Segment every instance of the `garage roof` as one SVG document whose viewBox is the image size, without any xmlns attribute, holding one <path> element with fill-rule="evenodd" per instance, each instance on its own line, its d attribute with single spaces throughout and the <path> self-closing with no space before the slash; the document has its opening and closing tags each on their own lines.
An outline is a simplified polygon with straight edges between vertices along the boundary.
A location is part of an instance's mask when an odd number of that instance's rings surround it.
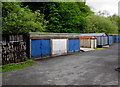
<svg viewBox="0 0 120 87">
<path fill-rule="evenodd" d="M 85 34 L 80 34 L 80 36 L 107 36 L 107 34 L 105 33 L 83 33 Z"/>
</svg>

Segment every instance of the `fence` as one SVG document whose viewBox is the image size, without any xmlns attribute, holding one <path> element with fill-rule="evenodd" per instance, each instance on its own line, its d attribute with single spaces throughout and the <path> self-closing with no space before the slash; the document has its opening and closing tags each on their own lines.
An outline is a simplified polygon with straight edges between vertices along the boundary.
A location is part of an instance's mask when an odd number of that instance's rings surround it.
<svg viewBox="0 0 120 87">
<path fill-rule="evenodd" d="M 24 61 L 27 56 L 27 39 L 28 41 L 27 35 L 2 35 L 2 64 L 15 63 Z"/>
</svg>

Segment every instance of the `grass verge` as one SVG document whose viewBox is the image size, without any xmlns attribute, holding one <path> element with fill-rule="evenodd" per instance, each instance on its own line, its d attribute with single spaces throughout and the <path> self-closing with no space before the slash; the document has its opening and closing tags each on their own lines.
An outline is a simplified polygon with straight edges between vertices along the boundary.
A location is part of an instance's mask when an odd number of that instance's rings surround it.
<svg viewBox="0 0 120 87">
<path fill-rule="evenodd" d="M 31 59 L 27 60 L 23 62 L 17 63 L 13 63 L 4 65 L 3 64 L 1 69 L 0 67 L 0 72 L 5 72 L 18 69 L 24 68 L 37 64 L 34 60 L 29 60 Z"/>
<path fill-rule="evenodd" d="M 2 68 L 0 68 L 0 72 L 2 72 Z"/>
<path fill-rule="evenodd" d="M 102 50 L 106 48 L 104 48 L 96 48 L 96 50 Z"/>
</svg>

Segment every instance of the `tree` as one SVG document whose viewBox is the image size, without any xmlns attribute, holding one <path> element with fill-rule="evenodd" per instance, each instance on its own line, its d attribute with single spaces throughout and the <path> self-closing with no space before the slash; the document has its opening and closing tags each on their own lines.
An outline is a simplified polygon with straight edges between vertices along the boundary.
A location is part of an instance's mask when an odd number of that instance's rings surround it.
<svg viewBox="0 0 120 87">
<path fill-rule="evenodd" d="M 96 14 L 103 17 L 108 17 L 109 16 L 109 12 L 105 10 L 101 11 L 98 11 Z"/>
<path fill-rule="evenodd" d="M 112 23 L 116 24 L 117 25 L 118 25 L 119 17 L 119 15 L 118 17 L 115 13 L 114 15 L 108 17 Z"/>
<path fill-rule="evenodd" d="M 84 32 L 87 33 L 99 33 L 103 32 L 108 33 L 118 33 L 118 26 L 110 21 L 108 18 L 95 15 L 90 15 L 92 16 L 88 16 L 86 19 L 86 24 Z"/>
<path fill-rule="evenodd" d="M 27 7 L 22 6 L 20 2 L 4 2 L 3 5 L 3 9 L 2 7 L 3 13 L 3 24 L 2 26 L 3 34 L 17 34 L 31 32 L 38 32 L 45 31 L 47 21 L 45 20 L 44 19 L 44 15 L 42 15 L 40 14 L 40 10 L 38 10 L 34 12 L 33 12 Z"/>
<path fill-rule="evenodd" d="M 50 22 L 47 25 L 47 32 L 53 32 L 66 33 L 66 32 L 70 33 L 75 32 L 73 33 L 78 33 L 83 32 L 84 26 L 85 17 L 89 16 L 88 15 L 93 13 L 87 5 L 85 5 L 85 2 L 43 2 L 35 3 L 31 2 L 33 3 L 27 2 L 29 3 L 24 2 L 26 3 L 23 3 L 26 7 L 28 4 L 29 8 L 33 11 L 38 10 L 38 9 L 42 11 L 42 12 L 45 16 L 44 18 L 48 21 Z"/>
<path fill-rule="evenodd" d="M 120 33 L 120 16 L 118 16 L 115 14 L 113 15 L 108 17 L 108 18 L 114 25 L 115 23 L 117 27 L 118 25 L 118 30 L 119 32 L 117 33 Z"/>
</svg>

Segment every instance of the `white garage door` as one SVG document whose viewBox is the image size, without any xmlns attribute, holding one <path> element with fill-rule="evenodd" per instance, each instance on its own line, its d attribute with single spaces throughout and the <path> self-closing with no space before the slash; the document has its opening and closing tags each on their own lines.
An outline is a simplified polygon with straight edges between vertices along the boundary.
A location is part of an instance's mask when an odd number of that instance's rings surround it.
<svg viewBox="0 0 120 87">
<path fill-rule="evenodd" d="M 67 39 L 51 39 L 52 43 L 52 49 L 51 50 L 53 55 L 60 55 L 66 53 L 67 53 Z"/>
</svg>

